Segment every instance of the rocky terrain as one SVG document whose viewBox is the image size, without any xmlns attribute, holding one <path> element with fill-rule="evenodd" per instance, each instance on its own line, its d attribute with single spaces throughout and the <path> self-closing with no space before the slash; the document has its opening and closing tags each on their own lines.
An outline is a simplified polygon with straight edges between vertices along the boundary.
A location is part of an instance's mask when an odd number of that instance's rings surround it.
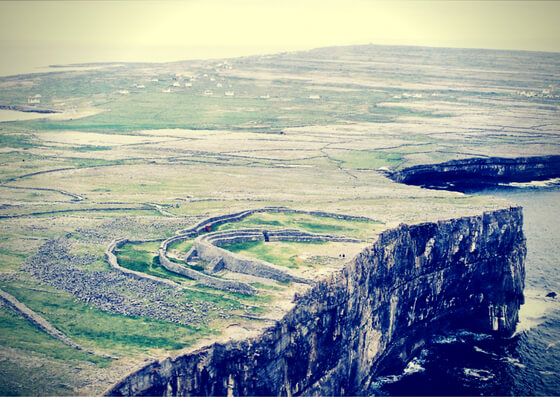
<svg viewBox="0 0 560 397">
<path fill-rule="evenodd" d="M 459 327 L 477 331 L 497 332 L 508 335 L 514 331 L 519 307 L 523 299 L 525 244 L 523 235 L 521 209 L 513 208 L 479 216 L 399 228 L 383 233 L 375 244 L 365 250 L 343 269 L 296 298 L 295 305 L 277 325 L 265 330 L 261 336 L 242 341 L 211 345 L 188 354 L 151 363 L 123 380 L 106 393 L 113 395 L 291 395 L 362 394 L 366 392 L 372 377 L 388 365 L 403 365 L 424 344 L 434 328 L 441 329 Z M 494 319 L 493 308 L 497 308 L 498 318 Z"/>
<path fill-rule="evenodd" d="M 367 393 L 369 379 L 389 362 L 402 363 L 426 340 L 425 333 L 460 326 L 457 317 L 468 320 L 467 326 L 499 333 L 512 331 L 523 279 L 523 242 L 520 209 L 505 199 L 423 188 L 406 182 L 407 175 L 421 185 L 444 176 L 472 181 L 473 174 L 543 177 L 555 176 L 560 148 L 560 55 L 548 53 L 364 45 L 229 59 L 198 60 L 163 64 L 127 64 L 0 78 L 0 108 L 19 109 L 30 107 L 57 111 L 34 119 L 0 122 L 0 287 L 84 349 L 97 355 L 75 349 L 48 335 L 6 305 L 0 306 L 0 395 L 91 395 L 110 390 L 116 393 L 241 394 L 246 393 Z M 259 214 L 258 226 L 243 218 L 246 229 L 299 229 L 311 233 L 360 239 L 363 246 L 345 252 L 335 241 L 319 245 L 275 241 L 252 256 L 291 271 L 313 283 L 281 282 L 224 269 L 214 274 L 203 260 L 188 268 L 249 285 L 259 293 L 243 294 L 210 286 L 169 271 L 158 261 L 161 240 L 172 242 L 168 258 L 187 258 L 191 247 L 178 236 L 206 218 L 216 225 L 225 214 L 240 214 L 266 207 L 287 207 L 300 213 Z M 356 232 L 341 218 L 318 219 L 313 214 L 334 213 L 365 221 Z M 121 270 L 105 257 L 113 241 Z M 40 96 L 40 107 L 27 102 Z"/>
<path fill-rule="evenodd" d="M 489 186 L 501 183 L 540 181 L 560 177 L 560 155 L 552 155 L 550 156 L 540 156 L 509 158 L 473 158 L 461 160 L 455 160 L 444 163 L 421 165 L 406 168 L 396 172 L 389 173 L 390 178 L 400 183 L 432 187 L 474 188 L 478 186 Z"/>
</svg>

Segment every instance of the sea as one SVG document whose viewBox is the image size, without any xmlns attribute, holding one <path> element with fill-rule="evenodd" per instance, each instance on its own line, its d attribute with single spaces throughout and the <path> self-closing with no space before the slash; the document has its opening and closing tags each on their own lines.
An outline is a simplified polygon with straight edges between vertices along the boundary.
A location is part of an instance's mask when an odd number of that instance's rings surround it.
<svg viewBox="0 0 560 397">
<path fill-rule="evenodd" d="M 560 184 L 558 179 L 547 183 L 512 184 L 468 193 L 479 195 L 491 195 L 503 197 L 523 207 L 524 221 L 524 231 L 527 241 L 525 301 L 520 310 L 520 320 L 513 336 L 507 339 L 463 331 L 436 334 L 428 345 L 412 359 L 403 371 L 377 378 L 370 391 L 370 395 L 399 395 L 414 396 L 418 395 L 475 396 L 481 395 L 504 396 L 516 395 L 527 396 L 560 396 Z M 559 294 L 556 298 L 545 296 L 552 292 Z"/>
</svg>

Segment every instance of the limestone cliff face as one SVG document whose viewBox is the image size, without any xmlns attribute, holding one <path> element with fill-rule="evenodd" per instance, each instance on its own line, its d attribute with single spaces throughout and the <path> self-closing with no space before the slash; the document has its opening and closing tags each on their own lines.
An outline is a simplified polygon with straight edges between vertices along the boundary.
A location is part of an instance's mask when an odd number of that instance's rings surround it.
<svg viewBox="0 0 560 397">
<path fill-rule="evenodd" d="M 298 394 L 337 395 L 365 393 L 372 379 L 386 367 L 405 363 L 425 342 L 434 331 L 460 327 L 478 331 L 508 334 L 514 331 L 519 306 L 523 298 L 525 241 L 522 230 L 521 208 L 511 208 L 477 216 L 411 226 L 404 225 L 384 233 L 373 245 L 362 252 L 342 269 L 308 290 L 305 295 L 296 297 L 296 305 L 279 323 L 268 329 L 258 338 L 213 345 L 174 359 L 170 358 L 150 364 L 116 384 L 109 394 L 248 395 L 294 395 Z"/>
<path fill-rule="evenodd" d="M 458 186 L 472 187 L 490 184 L 514 182 L 526 182 L 560 177 L 560 155 L 511 158 L 474 158 L 459 160 L 455 160 L 443 163 L 413 166 L 387 175 L 394 181 L 411 185 L 416 185 L 436 187 L 438 186 L 447 187 L 451 184 Z"/>
</svg>

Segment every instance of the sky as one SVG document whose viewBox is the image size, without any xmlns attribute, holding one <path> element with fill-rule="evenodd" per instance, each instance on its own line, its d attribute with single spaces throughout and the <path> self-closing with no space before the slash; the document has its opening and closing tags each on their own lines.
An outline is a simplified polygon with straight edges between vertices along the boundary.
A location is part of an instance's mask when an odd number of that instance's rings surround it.
<svg viewBox="0 0 560 397">
<path fill-rule="evenodd" d="M 338 0 L 189 0 L 181 1 L 0 1 L 0 75 L 26 73 L 51 64 L 99 62 L 159 62 L 192 59 L 229 57 L 309 49 L 326 46 L 364 44 L 399 45 L 527 50 L 560 52 L 560 1 L 408 1 Z"/>
</svg>

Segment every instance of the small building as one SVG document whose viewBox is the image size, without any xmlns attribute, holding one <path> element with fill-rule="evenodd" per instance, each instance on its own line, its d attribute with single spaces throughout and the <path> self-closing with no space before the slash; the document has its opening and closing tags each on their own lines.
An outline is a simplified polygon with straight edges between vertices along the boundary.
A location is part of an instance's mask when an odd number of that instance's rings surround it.
<svg viewBox="0 0 560 397">
<path fill-rule="evenodd" d="M 309 95 L 309 99 L 316 100 L 320 99 L 320 96 L 318 95 Z"/>
<path fill-rule="evenodd" d="M 35 94 L 35 95 L 28 97 L 27 102 L 30 105 L 36 104 L 40 104 L 40 100 L 42 96 L 39 94 Z"/>
<path fill-rule="evenodd" d="M 227 96 L 234 96 L 234 91 L 226 91 L 225 94 Z"/>
</svg>

